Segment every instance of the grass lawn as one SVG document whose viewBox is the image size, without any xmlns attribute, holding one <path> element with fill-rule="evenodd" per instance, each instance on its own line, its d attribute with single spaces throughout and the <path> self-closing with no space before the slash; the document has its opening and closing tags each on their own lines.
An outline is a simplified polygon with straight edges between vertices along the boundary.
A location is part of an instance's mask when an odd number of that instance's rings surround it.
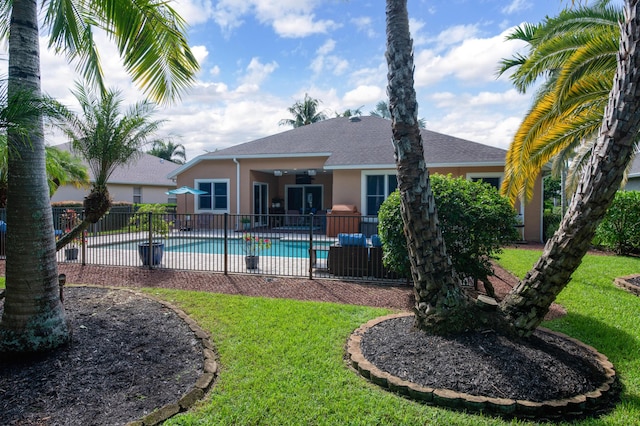
<svg viewBox="0 0 640 426">
<path fill-rule="evenodd" d="M 213 294 L 172 290 L 154 289 L 148 291 L 180 306 L 209 331 L 220 356 L 221 374 L 213 389 L 203 401 L 189 412 L 170 419 L 166 424 L 174 425 L 508 425 L 536 424 L 517 420 L 507 421 L 493 417 L 456 412 L 419 404 L 378 388 L 348 369 L 344 357 L 344 345 L 349 334 L 367 320 L 391 312 L 384 309 L 334 304 Z M 582 425 L 639 425 L 640 413 L 640 299 L 614 287 L 612 283 L 614 277 L 640 272 L 640 259 L 588 255 L 557 301 L 568 309 L 568 316 L 542 325 L 567 334 L 595 347 L 612 361 L 624 387 L 621 403 L 608 416 L 571 423 Z M 527 272 L 541 252 L 509 248 L 502 255 L 501 264 L 521 277 Z"/>
<path fill-rule="evenodd" d="M 207 398 L 196 408 L 166 422 L 171 425 L 290 425 L 479 425 L 534 424 L 517 420 L 507 421 L 497 418 L 450 411 L 413 402 L 374 386 L 347 368 L 344 359 L 344 345 L 349 334 L 367 320 L 389 312 L 388 310 L 354 306 L 153 289 L 152 293 L 172 301 L 183 308 L 211 334 L 220 355 L 221 372 L 219 380 Z M 587 256 L 568 287 L 557 300 L 568 309 L 569 314 L 563 318 L 543 325 L 577 338 L 595 347 L 611 359 L 625 387 L 621 402 L 613 412 L 601 418 L 582 420 L 579 425 L 637 425 L 640 418 L 640 299 L 615 288 L 612 283 L 614 277 L 640 271 L 640 259 L 593 256 Z M 540 253 L 520 249 L 509 249 L 503 254 L 501 264 L 522 276 L 531 266 Z"/>
</svg>

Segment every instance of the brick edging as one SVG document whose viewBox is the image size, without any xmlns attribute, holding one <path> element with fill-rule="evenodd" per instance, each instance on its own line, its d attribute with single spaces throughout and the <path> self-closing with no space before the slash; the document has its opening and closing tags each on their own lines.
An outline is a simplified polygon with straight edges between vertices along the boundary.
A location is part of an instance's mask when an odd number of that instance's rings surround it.
<svg viewBox="0 0 640 426">
<path fill-rule="evenodd" d="M 150 413 L 138 420 L 127 423 L 127 426 L 155 426 L 162 423 L 177 414 L 188 410 L 197 402 L 204 397 L 213 384 L 219 372 L 218 365 L 215 352 L 208 333 L 203 330 L 197 323 L 182 310 L 174 305 L 166 301 L 154 296 L 130 289 L 119 287 L 97 286 L 86 285 L 76 286 L 73 287 L 85 287 L 106 288 L 112 290 L 126 291 L 141 297 L 151 299 L 172 310 L 186 323 L 199 341 L 203 350 L 203 372 L 197 380 L 193 387 L 188 391 L 178 400 L 174 402 L 166 404 Z"/>
<path fill-rule="evenodd" d="M 632 284 L 633 283 L 628 282 L 629 279 L 636 278 L 640 277 L 640 273 L 631 275 L 620 277 L 614 279 L 614 284 L 618 287 L 638 296 L 640 296 L 640 286 Z"/>
<path fill-rule="evenodd" d="M 372 327 L 387 320 L 414 315 L 408 312 L 382 316 L 369 321 L 361 326 L 352 333 L 347 342 L 347 353 L 351 362 L 351 366 L 361 375 L 377 385 L 415 400 L 429 404 L 451 408 L 488 412 L 506 416 L 529 418 L 560 418 L 566 416 L 578 416 L 596 411 L 601 408 L 600 401 L 610 393 L 615 379 L 615 371 L 611 362 L 594 348 L 564 334 L 540 327 L 540 330 L 568 340 L 586 349 L 595 355 L 597 362 L 605 369 L 606 380 L 597 390 L 568 398 L 538 402 L 480 396 L 444 389 L 425 387 L 399 378 L 381 370 L 365 358 L 361 349 L 362 336 Z"/>
</svg>

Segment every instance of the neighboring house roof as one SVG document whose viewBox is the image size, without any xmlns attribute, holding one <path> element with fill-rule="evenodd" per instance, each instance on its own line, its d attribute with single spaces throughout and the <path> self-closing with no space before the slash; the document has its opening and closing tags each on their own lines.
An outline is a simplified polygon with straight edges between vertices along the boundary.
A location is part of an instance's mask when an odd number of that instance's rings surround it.
<svg viewBox="0 0 640 426">
<path fill-rule="evenodd" d="M 228 159 L 232 158 L 327 157 L 324 169 L 343 169 L 390 168 L 395 167 L 390 120 L 372 116 L 346 118 L 342 117 L 325 120 L 207 154 L 197 157 L 174 171 L 168 176 L 171 178 L 205 160 Z M 494 166 L 504 166 L 506 151 L 501 149 L 423 129 L 422 135 L 427 167 L 467 166 L 471 165 Z"/>
<path fill-rule="evenodd" d="M 176 183 L 171 179 L 166 176 L 175 171 L 180 165 L 143 152 L 140 157 L 135 161 L 127 165 L 117 167 L 109 178 L 108 183 L 113 184 L 125 184 L 147 186 L 175 187 Z M 70 142 L 54 146 L 60 150 L 72 151 Z M 95 180 L 91 169 L 88 169 L 91 183 Z M 87 161 L 81 161 L 87 166 Z"/>
</svg>

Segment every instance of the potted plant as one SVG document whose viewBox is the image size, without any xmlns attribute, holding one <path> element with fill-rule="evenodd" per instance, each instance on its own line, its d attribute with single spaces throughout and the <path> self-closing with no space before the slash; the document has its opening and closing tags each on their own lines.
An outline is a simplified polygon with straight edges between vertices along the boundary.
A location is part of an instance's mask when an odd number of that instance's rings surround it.
<svg viewBox="0 0 640 426">
<path fill-rule="evenodd" d="M 262 250 L 270 249 L 272 244 L 271 240 L 250 234 L 251 233 L 245 233 L 242 237 L 241 246 L 245 255 L 245 261 L 247 269 L 258 269 L 259 255 Z"/>
<path fill-rule="evenodd" d="M 164 241 L 168 236 L 172 222 L 165 219 L 166 210 L 164 206 L 160 204 L 145 204 L 140 207 L 135 215 L 130 220 L 130 224 L 135 231 L 150 231 L 152 236 L 151 247 L 149 241 L 141 242 L 138 245 L 138 249 L 140 258 L 144 266 L 155 266 L 161 263 L 164 250 Z M 151 249 L 151 260 L 149 253 Z"/>
<path fill-rule="evenodd" d="M 248 217 L 245 216 L 241 217 L 240 221 L 242 224 L 243 229 L 246 230 L 250 229 L 251 222 L 251 218 L 249 217 Z"/>
</svg>

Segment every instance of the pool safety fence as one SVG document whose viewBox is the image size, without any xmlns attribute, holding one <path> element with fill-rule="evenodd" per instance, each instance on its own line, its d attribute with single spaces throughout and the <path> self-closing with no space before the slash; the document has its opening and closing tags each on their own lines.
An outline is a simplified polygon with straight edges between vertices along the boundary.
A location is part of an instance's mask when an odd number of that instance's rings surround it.
<svg viewBox="0 0 640 426">
<path fill-rule="evenodd" d="M 377 217 L 300 214 L 239 215 L 223 214 L 177 214 L 172 212 L 160 215 L 132 212 L 112 211 L 96 224 L 91 225 L 77 244 L 68 246 L 56 253 L 58 262 L 74 262 L 82 264 L 207 271 L 228 274 L 251 274 L 296 277 L 404 283 L 406 278 L 399 277 L 385 268 L 382 261 L 383 251 L 377 236 Z M 53 213 L 60 223 L 66 216 L 57 211 Z M 4 243 L 5 234 L 0 232 L 0 243 Z M 6 249 L 5 244 L 0 244 L 0 249 Z M 66 229 L 56 229 L 58 234 Z M 158 226 L 158 220 L 165 225 Z"/>
</svg>

